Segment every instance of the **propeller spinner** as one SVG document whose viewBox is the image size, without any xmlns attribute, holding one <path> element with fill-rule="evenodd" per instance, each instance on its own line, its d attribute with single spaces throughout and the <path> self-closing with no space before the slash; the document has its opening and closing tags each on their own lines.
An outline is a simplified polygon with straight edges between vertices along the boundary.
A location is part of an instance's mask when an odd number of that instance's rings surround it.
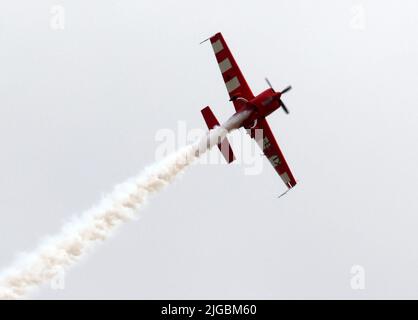
<svg viewBox="0 0 418 320">
<path fill-rule="evenodd" d="M 284 111 L 288 114 L 289 114 L 289 112 L 287 108 L 281 99 L 279 99 L 279 102 Z M 292 86 L 288 85 L 290 86 L 288 86 L 279 93 L 283 94 L 291 90 L 292 88 Z M 276 92 L 268 79 L 269 78 L 265 78 L 266 81 L 270 88 L 275 92 Z"/>
</svg>

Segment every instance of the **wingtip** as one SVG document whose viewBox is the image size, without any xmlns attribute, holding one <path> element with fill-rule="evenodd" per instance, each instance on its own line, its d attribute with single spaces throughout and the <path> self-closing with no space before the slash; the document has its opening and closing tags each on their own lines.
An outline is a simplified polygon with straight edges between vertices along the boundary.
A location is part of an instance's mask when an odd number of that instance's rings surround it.
<svg viewBox="0 0 418 320">
<path fill-rule="evenodd" d="M 288 189 L 277 197 L 280 198 L 285 195 L 291 190 L 295 187 L 296 183 L 294 185 L 290 185 L 290 183 L 286 186 L 288 186 Z"/>
<path fill-rule="evenodd" d="M 199 44 L 202 44 L 210 39 L 211 37 L 208 38 L 200 42 Z"/>
<path fill-rule="evenodd" d="M 199 44 L 202 44 L 207 41 L 217 36 L 221 36 L 222 35 L 221 32 L 218 32 L 213 35 L 200 42 Z"/>
<path fill-rule="evenodd" d="M 277 197 L 278 198 L 280 198 L 287 194 L 289 191 L 290 190 L 292 189 L 290 188 L 284 192 Z"/>
</svg>

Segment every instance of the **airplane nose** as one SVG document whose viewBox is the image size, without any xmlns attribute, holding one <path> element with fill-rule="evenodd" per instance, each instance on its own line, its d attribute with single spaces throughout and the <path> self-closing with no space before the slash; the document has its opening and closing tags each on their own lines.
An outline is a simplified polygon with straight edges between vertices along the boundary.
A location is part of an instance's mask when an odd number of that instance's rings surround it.
<svg viewBox="0 0 418 320">
<path fill-rule="evenodd" d="M 282 92 L 275 92 L 275 91 L 272 86 L 270 82 L 266 77 L 265 79 L 266 81 L 269 86 L 275 93 L 274 97 L 277 99 L 281 107 L 282 107 L 286 114 L 290 113 L 289 112 L 287 108 L 283 102 L 280 98 L 282 94 L 287 92 L 293 88 L 290 85 L 284 89 L 283 88 Z"/>
</svg>

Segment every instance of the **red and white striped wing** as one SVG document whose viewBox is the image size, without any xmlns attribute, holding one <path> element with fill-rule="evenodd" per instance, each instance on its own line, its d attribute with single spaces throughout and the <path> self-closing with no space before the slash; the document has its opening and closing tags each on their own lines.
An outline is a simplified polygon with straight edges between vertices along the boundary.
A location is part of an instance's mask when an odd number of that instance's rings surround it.
<svg viewBox="0 0 418 320">
<path fill-rule="evenodd" d="M 254 138 L 261 149 L 281 178 L 285 184 L 289 189 L 295 186 L 297 182 L 296 181 L 288 165 L 270 128 L 266 120 L 264 119 L 260 119 L 255 127 L 249 130 L 249 133 L 252 138 Z"/>
<path fill-rule="evenodd" d="M 212 46 L 214 52 L 225 84 L 230 98 L 234 97 L 242 97 L 247 100 L 251 100 L 254 96 L 236 62 L 223 37 L 221 33 L 218 33 L 213 36 L 210 39 Z M 237 110 L 241 107 L 240 103 L 234 101 L 234 105 L 236 110 Z"/>
</svg>

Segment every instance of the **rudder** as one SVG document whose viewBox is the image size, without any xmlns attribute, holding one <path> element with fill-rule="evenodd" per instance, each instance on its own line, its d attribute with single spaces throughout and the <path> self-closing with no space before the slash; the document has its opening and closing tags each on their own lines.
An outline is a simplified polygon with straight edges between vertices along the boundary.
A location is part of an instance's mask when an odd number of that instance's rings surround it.
<svg viewBox="0 0 418 320">
<path fill-rule="evenodd" d="M 222 141 L 222 142 L 218 144 L 218 147 L 228 164 L 235 160 L 235 157 L 233 151 L 227 138 L 225 137 Z M 209 129 L 213 129 L 215 127 L 220 125 L 218 121 L 209 106 L 208 106 L 201 110 L 201 112 L 206 123 Z"/>
</svg>

